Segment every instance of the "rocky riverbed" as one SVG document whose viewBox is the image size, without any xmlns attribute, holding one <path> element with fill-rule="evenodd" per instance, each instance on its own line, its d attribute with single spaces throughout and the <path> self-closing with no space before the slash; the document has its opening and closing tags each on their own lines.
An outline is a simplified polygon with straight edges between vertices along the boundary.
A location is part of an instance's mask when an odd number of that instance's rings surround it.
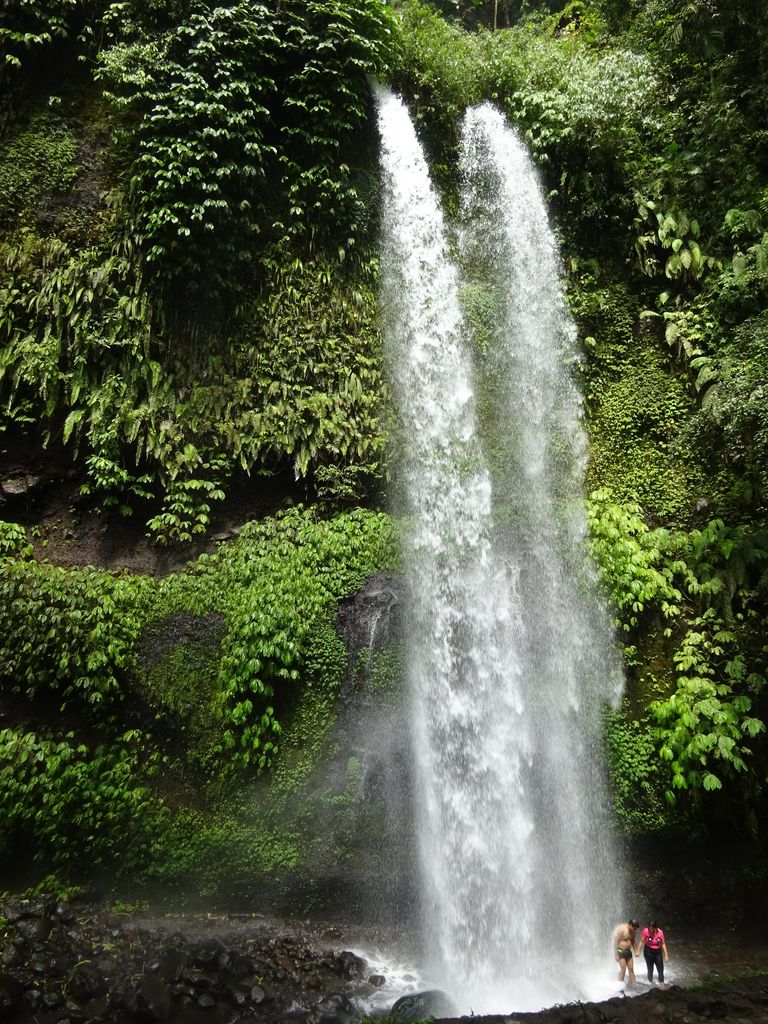
<svg viewBox="0 0 768 1024">
<path fill-rule="evenodd" d="M 220 1024 L 350 1024 L 367 1016 L 384 1016 L 397 1024 L 434 1017 L 447 1024 L 471 1019 L 450 1017 L 450 1005 L 440 993 L 414 993 L 389 1000 L 375 997 L 386 992 L 387 979 L 359 954 L 344 947 L 338 930 L 235 915 L 213 920 L 182 918 L 143 919 L 117 914 L 102 905 L 60 902 L 43 897 L 31 900 L 11 899 L 4 905 L 0 965 L 0 1020 L 19 1024 L 151 1024 L 165 1021 Z M 517 1013 L 471 1018 L 473 1024 L 687 1024 L 719 1020 L 741 1024 L 768 1024 L 768 974 L 741 981 L 719 982 L 695 989 L 650 990 L 631 998 L 620 996 L 601 1003 L 561 1005 L 538 1013 Z"/>
<path fill-rule="evenodd" d="M 147 922 L 112 913 L 104 908 L 44 899 L 9 901 L 1 911 L 6 923 L 3 931 L 0 982 L 0 1019 L 33 1024 L 83 1024 L 87 1022 L 163 1022 L 169 1020 L 227 1022 L 242 1020 L 302 1024 L 341 1024 L 361 1018 L 360 1005 L 386 981 L 351 951 L 333 947 L 333 937 L 315 929 L 305 933 L 298 927 L 277 931 L 274 924 L 252 919 L 222 919 L 207 925 L 186 921 L 183 932 L 169 920 Z"/>
<path fill-rule="evenodd" d="M 676 986 L 663 991 L 655 988 L 633 998 L 617 997 L 599 1003 L 571 1004 L 533 1013 L 515 1013 L 471 1018 L 472 1024 L 702 1024 L 713 1021 L 722 1021 L 728 1024 L 766 1024 L 768 1020 L 768 974 L 739 981 L 722 982 L 716 985 L 687 990 Z M 439 1024 L 469 1024 L 470 1017 L 442 1019 Z"/>
</svg>

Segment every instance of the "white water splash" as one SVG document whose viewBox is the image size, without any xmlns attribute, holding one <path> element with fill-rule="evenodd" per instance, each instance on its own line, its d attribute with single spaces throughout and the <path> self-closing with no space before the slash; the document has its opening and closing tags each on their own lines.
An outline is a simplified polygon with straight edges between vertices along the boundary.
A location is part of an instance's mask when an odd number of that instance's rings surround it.
<svg viewBox="0 0 768 1024">
<path fill-rule="evenodd" d="M 521 1010 L 604 993 L 585 981 L 602 959 L 607 935 L 619 912 L 615 856 L 603 820 L 599 747 L 600 708 L 604 699 L 616 695 L 622 685 L 584 551 L 584 517 L 579 498 L 585 446 L 579 423 L 580 401 L 570 375 L 576 335 L 563 310 L 554 242 L 532 168 L 516 138 L 489 106 L 468 113 L 464 128 L 463 248 L 470 275 L 490 287 L 495 306 L 492 374 L 496 424 L 503 423 L 505 440 L 494 446 L 493 476 L 482 450 L 469 333 L 461 310 L 459 273 L 449 253 L 444 221 L 412 123 L 401 100 L 381 90 L 377 96 L 382 144 L 383 209 L 382 304 L 386 344 L 406 445 L 401 472 L 409 516 L 404 555 L 410 593 L 408 621 L 409 667 L 427 974 L 451 995 L 461 1013 Z"/>
</svg>

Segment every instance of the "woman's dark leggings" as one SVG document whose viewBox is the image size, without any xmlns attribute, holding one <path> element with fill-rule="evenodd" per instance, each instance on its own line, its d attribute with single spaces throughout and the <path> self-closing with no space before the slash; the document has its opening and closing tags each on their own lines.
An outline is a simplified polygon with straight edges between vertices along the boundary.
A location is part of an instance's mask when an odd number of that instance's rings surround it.
<svg viewBox="0 0 768 1024">
<path fill-rule="evenodd" d="M 650 949 L 644 945 L 644 953 L 647 969 L 647 977 L 649 982 L 653 982 L 653 969 L 655 964 L 659 982 L 664 983 L 664 965 L 663 956 L 661 948 L 657 949 Z"/>
</svg>

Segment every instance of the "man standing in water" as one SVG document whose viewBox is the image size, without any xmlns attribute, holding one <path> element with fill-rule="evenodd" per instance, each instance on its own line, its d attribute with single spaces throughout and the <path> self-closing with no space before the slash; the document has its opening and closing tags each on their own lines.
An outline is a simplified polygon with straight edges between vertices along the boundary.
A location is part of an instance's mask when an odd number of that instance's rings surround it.
<svg viewBox="0 0 768 1024">
<path fill-rule="evenodd" d="M 619 964 L 619 981 L 623 983 L 627 969 L 629 974 L 628 985 L 635 985 L 635 979 L 633 958 L 639 951 L 635 947 L 635 938 L 639 925 L 638 921 L 631 919 L 627 923 L 618 925 L 614 934 L 615 959 Z"/>
</svg>

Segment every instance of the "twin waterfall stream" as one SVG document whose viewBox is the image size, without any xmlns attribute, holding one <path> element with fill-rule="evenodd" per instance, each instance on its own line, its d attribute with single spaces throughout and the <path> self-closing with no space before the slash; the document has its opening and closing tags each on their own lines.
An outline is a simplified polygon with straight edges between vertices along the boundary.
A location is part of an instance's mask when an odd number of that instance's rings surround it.
<svg viewBox="0 0 768 1024">
<path fill-rule="evenodd" d="M 621 866 L 606 820 L 600 734 L 602 708 L 621 694 L 621 671 L 588 557 L 582 487 L 586 450 L 575 371 L 578 359 L 575 331 L 564 306 L 556 246 L 533 165 L 517 135 L 489 104 L 467 111 L 461 131 L 461 212 L 454 226 L 447 225 L 408 111 L 398 97 L 380 88 L 377 97 L 382 148 L 382 303 L 386 352 L 401 422 L 403 456 L 399 471 L 406 521 L 404 561 L 408 587 L 409 715 L 415 762 L 415 802 L 426 975 L 465 1013 L 509 1012 L 587 998 L 613 974 L 608 956 L 611 930 L 622 917 Z"/>
</svg>

